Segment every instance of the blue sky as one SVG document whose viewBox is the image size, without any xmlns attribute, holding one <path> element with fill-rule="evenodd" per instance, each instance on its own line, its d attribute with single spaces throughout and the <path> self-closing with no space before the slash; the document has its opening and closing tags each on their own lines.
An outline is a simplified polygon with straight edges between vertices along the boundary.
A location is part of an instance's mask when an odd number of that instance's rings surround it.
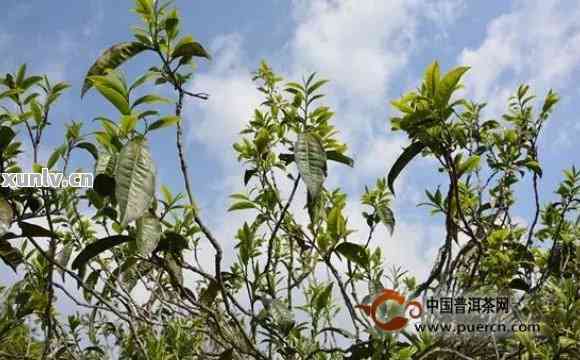
<svg viewBox="0 0 580 360">
<path fill-rule="evenodd" d="M 251 83 L 251 73 L 263 58 L 288 79 L 296 80 L 314 71 L 331 81 L 327 88 L 327 101 L 336 112 L 336 124 L 356 161 L 355 170 L 332 166 L 328 186 L 341 186 L 350 194 L 349 217 L 353 228 L 360 230 L 354 237 L 364 237 L 366 232 L 358 201 L 364 185 L 385 174 L 407 140 L 389 131 L 388 118 L 393 114 L 388 101 L 417 86 L 424 69 L 432 60 L 438 60 L 444 69 L 460 64 L 473 67 L 466 77 L 466 96 L 474 100 L 489 102 L 487 117 L 497 117 L 509 96 L 521 82 L 529 82 L 540 98 L 552 87 L 561 94 L 562 100 L 546 131 L 541 156 L 545 164 L 545 175 L 542 181 L 542 200 L 549 199 L 563 169 L 578 161 L 580 126 L 577 118 L 580 72 L 580 2 L 573 0 L 507 0 L 483 1 L 451 0 L 343 0 L 273 0 L 192 2 L 176 0 L 183 16 L 183 33 L 190 33 L 212 51 L 213 62 L 201 62 L 191 90 L 208 92 L 212 96 L 208 102 L 192 101 L 186 105 L 187 150 L 196 199 L 226 249 L 233 244 L 233 236 L 244 215 L 226 213 L 228 194 L 242 189 L 242 166 L 236 162 L 231 145 L 261 99 Z M 88 129 L 94 129 L 90 122 L 94 117 L 114 114 L 113 109 L 93 91 L 81 101 L 79 94 L 84 74 L 100 52 L 114 43 L 130 39 L 130 26 L 137 24 L 137 18 L 129 11 L 133 2 L 128 0 L 54 1 L 4 0 L 0 21 L 0 72 L 15 71 L 20 63 L 27 63 L 31 72 L 46 73 L 54 80 L 66 80 L 73 86 L 55 109 L 52 122 L 59 125 L 72 120 L 84 120 Z M 426 210 L 415 206 L 422 200 L 424 186 L 434 187 L 440 182 L 432 162 L 420 161 L 410 167 L 399 181 L 395 210 L 399 224 L 392 239 L 383 231 L 379 232 L 375 243 L 384 247 L 386 264 L 401 265 L 422 276 L 430 267 L 432 254 L 442 239 L 441 219 L 429 217 Z M 158 167 L 159 181 L 175 189 L 182 189 L 175 156 L 173 128 L 154 133 L 151 147 Z M 130 79 L 156 62 L 154 58 L 145 56 L 123 67 Z M 53 147 L 62 141 L 62 129 L 57 125 L 46 139 L 41 155 L 46 159 Z M 75 157 L 75 166 L 90 168 L 91 159 L 83 153 Z M 529 187 L 519 192 L 524 205 L 521 209 L 523 224 L 529 195 Z M 301 212 L 302 202 L 294 210 Z"/>
</svg>

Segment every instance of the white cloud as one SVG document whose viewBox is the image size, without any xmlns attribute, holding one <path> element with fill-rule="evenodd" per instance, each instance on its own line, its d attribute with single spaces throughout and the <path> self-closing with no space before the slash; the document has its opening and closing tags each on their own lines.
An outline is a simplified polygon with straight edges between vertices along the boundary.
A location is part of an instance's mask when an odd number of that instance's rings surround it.
<svg viewBox="0 0 580 360">
<path fill-rule="evenodd" d="M 409 142 L 400 137 L 388 137 L 384 136 L 374 138 L 368 141 L 365 152 L 369 154 L 375 154 L 375 156 L 367 156 L 359 159 L 356 171 L 360 171 L 371 176 L 377 176 L 384 175 L 385 169 L 389 169 L 394 163 L 402 151 L 402 150 Z M 377 158 L 379 158 L 382 165 L 377 168 Z"/>
<path fill-rule="evenodd" d="M 440 30 L 445 31 L 445 27 L 450 25 L 464 14 L 464 10 L 466 9 L 466 4 L 464 0 L 445 0 L 443 1 L 433 1 L 426 4 L 421 4 L 424 6 L 425 16 L 434 22 L 439 26 Z"/>
<path fill-rule="evenodd" d="M 507 97 L 513 93 L 519 83 L 528 82 L 536 89 L 543 92 L 549 87 L 561 88 L 570 85 L 571 75 L 579 69 L 580 59 L 580 3 L 554 0 L 534 0 L 532 1 L 516 1 L 513 12 L 496 17 L 488 26 L 485 39 L 478 48 L 464 49 L 459 58 L 458 63 L 471 66 L 475 69 L 466 78 L 467 89 L 480 101 L 490 100 L 500 102 L 492 106 L 492 112 L 504 108 Z"/>
<path fill-rule="evenodd" d="M 196 109 L 189 108 L 191 123 L 189 127 L 190 131 L 190 139 L 205 145 L 211 153 L 210 156 L 216 157 L 225 164 L 231 164 L 235 159 L 232 147 L 244 125 L 250 120 L 254 110 L 259 104 L 261 100 L 251 78 L 251 70 L 243 64 L 242 39 L 239 35 L 233 34 L 216 38 L 211 47 L 214 60 L 208 73 L 198 75 L 192 86 L 193 92 L 202 91 L 210 94 L 210 99 L 205 102 L 195 104 Z M 196 114 L 200 114 L 199 118 Z"/>
<path fill-rule="evenodd" d="M 297 28 L 291 45 L 296 67 L 299 73 L 314 71 L 319 71 L 332 80 L 341 93 L 354 97 L 366 104 L 382 100 L 395 73 L 406 63 L 416 24 L 416 19 L 411 12 L 411 3 L 406 1 L 370 1 L 363 3 L 355 1 L 297 1 Z"/>
<path fill-rule="evenodd" d="M 85 38 L 91 38 L 98 34 L 102 28 L 103 22 L 105 18 L 105 11 L 103 3 L 99 1 L 91 1 L 90 4 L 92 17 L 85 23 L 82 29 L 82 33 Z"/>
</svg>

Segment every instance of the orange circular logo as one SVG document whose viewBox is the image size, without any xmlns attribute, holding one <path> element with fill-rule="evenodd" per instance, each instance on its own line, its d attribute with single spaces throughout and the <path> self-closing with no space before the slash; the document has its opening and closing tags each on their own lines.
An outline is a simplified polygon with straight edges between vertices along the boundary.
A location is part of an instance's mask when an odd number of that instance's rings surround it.
<svg viewBox="0 0 580 360">
<path fill-rule="evenodd" d="M 402 305 L 406 304 L 404 309 L 406 310 L 410 307 L 415 307 L 409 312 L 409 316 L 414 319 L 420 317 L 423 312 L 422 305 L 417 301 L 406 302 L 405 297 L 395 290 L 389 289 L 384 289 L 380 291 L 371 304 L 360 304 L 355 307 L 362 309 L 365 312 L 367 316 L 371 316 L 374 322 L 378 328 L 384 331 L 395 331 L 401 329 L 407 325 L 408 319 L 403 316 L 395 316 L 386 323 L 377 317 L 377 311 L 381 305 L 390 300 Z"/>
</svg>

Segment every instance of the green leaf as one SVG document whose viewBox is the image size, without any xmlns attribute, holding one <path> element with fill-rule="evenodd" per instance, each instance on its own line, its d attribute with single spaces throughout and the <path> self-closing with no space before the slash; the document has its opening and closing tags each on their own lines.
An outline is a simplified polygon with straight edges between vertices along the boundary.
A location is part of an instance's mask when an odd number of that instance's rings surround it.
<svg viewBox="0 0 580 360">
<path fill-rule="evenodd" d="M 207 287 L 200 292 L 200 300 L 203 304 L 208 305 L 212 305 L 216 298 L 220 289 L 219 285 L 218 283 L 214 281 L 210 281 Z"/>
<path fill-rule="evenodd" d="M 149 116 L 154 116 L 159 114 L 159 112 L 154 110 L 149 110 L 142 112 L 138 113 L 138 118 L 140 119 L 145 118 Z"/>
<path fill-rule="evenodd" d="M 279 155 L 279 159 L 285 163 L 287 165 L 288 165 L 294 161 L 294 154 L 291 154 L 283 153 Z"/>
<path fill-rule="evenodd" d="M 38 225 L 25 222 L 21 221 L 21 222 L 17 223 L 22 231 L 22 237 L 44 237 L 57 238 L 58 236 L 50 231 Z"/>
<path fill-rule="evenodd" d="M 176 10 L 174 10 L 167 16 L 164 22 L 165 29 L 167 34 L 170 39 L 174 39 L 177 35 L 178 31 L 179 20 L 179 16 Z"/>
<path fill-rule="evenodd" d="M 155 189 L 156 170 L 145 139 L 141 138 L 137 138 L 128 143 L 122 150 L 118 159 L 115 174 L 115 183 L 116 181 L 115 194 L 120 210 L 121 226 L 124 228 L 130 222 L 137 219 L 143 215 L 150 205 L 154 197 Z"/>
<path fill-rule="evenodd" d="M 90 302 L 92 298 L 93 294 L 90 290 L 94 290 L 96 286 L 100 276 L 101 270 L 94 270 L 84 281 L 83 294 L 85 299 Z M 92 322 L 95 320 L 91 321 Z"/>
<path fill-rule="evenodd" d="M 183 250 L 188 248 L 188 241 L 183 236 L 179 234 L 174 232 L 169 231 L 164 233 L 163 237 L 160 240 L 157 247 L 154 252 L 166 251 L 175 253 L 179 253 Z"/>
<path fill-rule="evenodd" d="M 0 93 L 0 99 L 4 98 L 5 97 L 11 97 L 11 98 L 20 94 L 23 91 L 20 89 L 11 89 L 4 92 Z M 14 97 L 13 99 L 15 99 Z"/>
<path fill-rule="evenodd" d="M 149 124 L 148 130 L 154 130 L 166 127 L 169 127 L 174 125 L 180 122 L 181 118 L 178 116 L 168 116 L 161 118 L 150 125 Z"/>
<path fill-rule="evenodd" d="M 98 84 L 112 89 L 121 94 L 127 101 L 129 97 L 129 91 L 127 87 L 126 81 L 122 75 L 116 70 L 108 70 L 106 76 L 98 76 L 96 75 L 88 77 L 95 87 Z"/>
<path fill-rule="evenodd" d="M 394 214 L 391 208 L 387 206 L 378 206 L 377 211 L 379 218 L 383 224 L 387 227 L 391 236 L 393 235 L 395 226 L 395 219 Z"/>
<path fill-rule="evenodd" d="M 27 90 L 28 89 L 33 85 L 41 81 L 42 81 L 43 78 L 40 76 L 31 76 L 23 81 L 20 86 L 23 90 Z"/>
<path fill-rule="evenodd" d="M 40 105 L 34 100 L 32 100 L 30 104 L 31 111 L 36 125 L 39 126 L 42 124 L 43 120 L 43 111 Z"/>
<path fill-rule="evenodd" d="M 173 59 L 180 57 L 184 57 L 188 58 L 193 57 L 203 57 L 207 59 L 211 58 L 210 56 L 200 43 L 193 40 L 192 36 L 186 36 L 181 39 L 176 45 L 174 50 L 172 54 Z"/>
<path fill-rule="evenodd" d="M 133 104 L 131 108 L 133 109 L 138 106 L 142 104 L 167 104 L 171 103 L 171 100 L 167 98 L 153 94 L 148 94 L 150 95 L 145 95 L 136 100 L 134 104 Z"/>
<path fill-rule="evenodd" d="M 539 177 L 542 177 L 543 173 L 542 169 L 540 165 L 537 161 L 533 160 L 527 160 L 524 165 L 529 169 L 533 171 L 534 173 L 538 174 Z"/>
<path fill-rule="evenodd" d="M 131 85 L 129 89 L 129 93 L 130 92 L 146 83 L 147 82 L 159 76 L 159 73 L 154 71 L 150 71 L 136 79 Z"/>
<path fill-rule="evenodd" d="M 309 94 L 311 94 L 315 92 L 318 89 L 325 84 L 329 82 L 328 80 L 320 80 L 310 86 L 309 87 L 307 90 Z"/>
<path fill-rule="evenodd" d="M 81 142 L 83 143 L 78 143 L 75 147 L 83 149 L 89 152 L 94 158 L 96 160 L 98 159 L 99 155 L 98 156 L 98 151 L 95 145 L 91 143 L 85 142 Z"/>
<path fill-rule="evenodd" d="M 559 101 L 559 97 L 557 93 L 550 89 L 545 99 L 544 103 L 542 107 L 542 114 L 545 116 L 549 113 L 555 104 Z"/>
<path fill-rule="evenodd" d="M 437 60 L 429 65 L 426 71 L 425 76 L 425 83 L 429 96 L 435 96 L 437 90 L 437 86 L 440 80 L 440 72 L 439 65 Z"/>
<path fill-rule="evenodd" d="M 316 311 L 320 312 L 323 309 L 330 304 L 332 296 L 333 283 L 329 283 L 323 290 L 318 293 L 315 299 L 315 306 Z"/>
<path fill-rule="evenodd" d="M 326 154 L 328 160 L 330 160 L 344 164 L 350 167 L 354 167 L 354 160 L 348 156 L 344 155 L 337 151 L 327 151 Z"/>
<path fill-rule="evenodd" d="M 83 349 L 84 350 L 82 351 L 88 355 L 93 352 L 98 354 L 104 357 L 106 353 L 105 352 L 104 350 L 97 346 L 88 346 Z"/>
<path fill-rule="evenodd" d="M 355 344 L 349 348 L 351 355 L 346 359 L 351 360 L 363 360 L 371 358 L 373 354 L 373 350 L 372 343 L 362 342 Z"/>
<path fill-rule="evenodd" d="M 100 93 L 112 104 L 119 110 L 121 114 L 126 115 L 130 114 L 131 108 L 130 110 L 129 104 L 127 100 L 124 96 L 114 89 L 97 83 L 95 86 Z"/>
<path fill-rule="evenodd" d="M 461 164 L 458 170 L 459 174 L 457 174 L 461 177 L 462 175 L 470 173 L 474 171 L 478 168 L 480 161 L 480 156 L 476 155 L 474 155 Z"/>
<path fill-rule="evenodd" d="M 14 138 L 16 134 L 14 132 L 11 128 L 6 126 L 2 126 L 1 128 L 0 126 L 0 152 L 4 151 L 6 148 Z"/>
<path fill-rule="evenodd" d="M 257 207 L 256 206 L 253 202 L 247 201 L 241 201 L 233 204 L 228 210 L 228 212 L 232 211 L 248 209 L 254 209 Z"/>
<path fill-rule="evenodd" d="M 249 169 L 245 171 L 244 176 L 244 185 L 248 186 L 247 185 L 252 177 L 259 172 L 258 171 L 257 169 Z"/>
<path fill-rule="evenodd" d="M 524 280 L 520 278 L 513 278 L 510 282 L 509 286 L 510 286 L 511 289 L 521 290 L 523 291 L 527 291 L 530 289 L 530 285 Z"/>
<path fill-rule="evenodd" d="M 176 257 L 172 253 L 168 253 L 165 258 L 165 261 L 172 285 L 178 290 L 183 286 L 183 272 L 181 267 L 180 267 Z"/>
<path fill-rule="evenodd" d="M 85 247 L 76 257 L 71 265 L 73 269 L 83 269 L 86 263 L 103 252 L 113 248 L 114 247 L 127 242 L 134 240 L 130 237 L 125 235 L 116 235 L 99 239 Z"/>
<path fill-rule="evenodd" d="M 8 201 L 3 198 L 0 198 L 0 236 L 4 236 L 9 230 L 12 223 L 14 217 L 14 213 L 12 208 Z"/>
<path fill-rule="evenodd" d="M 24 259 L 20 251 L 14 248 L 7 240 L 1 239 L 0 242 L 0 258 L 16 272 L 17 268 L 19 264 L 23 263 Z"/>
<path fill-rule="evenodd" d="M 336 252 L 342 255 L 350 261 L 364 267 L 368 266 L 369 260 L 365 249 L 363 246 L 353 243 L 348 242 L 344 242 L 340 244 L 335 248 Z"/>
<path fill-rule="evenodd" d="M 26 64 L 22 64 L 19 68 L 17 72 L 15 81 L 17 86 L 20 87 L 20 86 L 25 78 L 25 77 L 27 66 Z"/>
<path fill-rule="evenodd" d="M 135 128 L 137 124 L 138 120 L 137 116 L 131 115 L 125 115 L 121 117 L 120 126 L 122 136 L 123 135 L 127 135 L 131 133 Z"/>
<path fill-rule="evenodd" d="M 136 0 L 136 6 L 135 10 L 136 12 L 145 16 L 148 18 L 152 18 L 154 15 L 154 8 L 153 1 L 151 0 Z"/>
<path fill-rule="evenodd" d="M 254 141 L 257 150 L 259 154 L 263 153 L 266 149 L 271 140 L 271 136 L 268 130 L 264 128 L 263 128 L 258 131 L 258 132 Z"/>
<path fill-rule="evenodd" d="M 395 194 L 394 189 L 394 182 L 401 172 L 408 164 L 414 157 L 421 153 L 421 151 L 425 148 L 425 144 L 418 141 L 413 143 L 406 148 L 400 156 L 395 162 L 391 168 L 387 177 L 388 186 L 390 190 L 393 195 Z"/>
<path fill-rule="evenodd" d="M 461 78 L 469 69 L 469 67 L 458 67 L 448 72 L 439 82 L 435 97 L 435 103 L 441 108 L 446 107 Z"/>
<path fill-rule="evenodd" d="M 164 201 L 168 204 L 172 203 L 174 199 L 173 195 L 168 187 L 164 185 L 161 185 L 160 190 L 163 196 Z"/>
<path fill-rule="evenodd" d="M 81 93 L 81 98 L 93 85 L 89 78 L 90 77 L 96 75 L 102 75 L 106 74 L 106 71 L 110 69 L 115 69 L 122 64 L 136 55 L 147 49 L 146 45 L 136 42 L 125 42 L 113 46 L 103 52 L 97 60 L 91 67 L 86 75 L 83 87 Z"/>
<path fill-rule="evenodd" d="M 136 223 L 137 233 L 137 249 L 140 254 L 144 256 L 148 256 L 157 248 L 159 241 L 161 237 L 162 230 L 160 221 L 157 217 L 147 213 L 145 215 L 138 219 Z"/>
<path fill-rule="evenodd" d="M 322 188 L 323 183 L 326 176 L 327 165 L 326 163 L 327 159 L 322 142 L 316 134 L 308 132 L 299 134 L 297 141 L 294 147 L 294 156 L 299 172 L 307 186 L 308 192 L 313 199 L 317 198 Z"/>
<path fill-rule="evenodd" d="M 53 152 L 49 158 L 47 163 L 47 167 L 48 169 L 52 169 L 53 167 L 57 162 L 64 154 L 66 150 L 67 146 L 65 145 L 61 145 Z"/>
<path fill-rule="evenodd" d="M 98 194 L 104 197 L 111 196 L 115 193 L 115 189 L 116 185 L 115 180 L 112 176 L 104 173 L 96 175 L 93 185 L 93 190 Z"/>
<path fill-rule="evenodd" d="M 228 349 L 221 353 L 218 360 L 233 360 L 233 349 Z"/>
</svg>

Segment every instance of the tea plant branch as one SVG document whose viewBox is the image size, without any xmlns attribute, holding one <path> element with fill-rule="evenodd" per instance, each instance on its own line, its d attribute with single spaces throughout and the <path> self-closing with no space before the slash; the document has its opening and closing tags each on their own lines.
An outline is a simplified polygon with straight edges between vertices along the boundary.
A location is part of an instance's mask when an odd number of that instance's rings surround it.
<svg viewBox="0 0 580 360">
<path fill-rule="evenodd" d="M 350 299 L 345 286 L 337 270 L 331 262 L 330 258 L 327 256 L 324 260 L 327 266 L 330 270 L 339 287 L 341 294 L 346 305 L 351 318 L 352 323 L 358 338 L 358 335 L 360 331 L 357 322 L 366 327 L 366 325 L 358 316 Z"/>
<path fill-rule="evenodd" d="M 43 360 L 47 358 L 49 355 L 53 332 L 52 315 L 52 303 L 54 295 L 53 282 L 54 262 L 49 262 L 46 289 L 47 302 L 44 315 L 46 323 L 46 334 L 45 345 L 42 357 Z M 55 235 L 52 219 L 50 213 L 51 202 L 50 201 L 50 197 L 47 190 L 43 189 L 42 190 L 46 212 L 46 217 L 50 233 Z M 56 247 L 56 240 L 55 236 L 51 236 L 49 242 L 48 258 L 55 259 Z"/>
<path fill-rule="evenodd" d="M 117 308 L 117 307 L 108 302 L 108 301 L 97 292 L 93 289 L 85 284 L 83 280 L 78 275 L 62 266 L 52 258 L 50 258 L 46 252 L 42 248 L 31 236 L 25 236 L 33 245 L 42 256 L 50 263 L 73 278 L 83 289 L 89 292 L 104 304 L 109 310 L 111 312 L 127 323 L 131 323 L 131 320 L 123 315 Z"/>
<path fill-rule="evenodd" d="M 301 177 L 302 176 L 298 175 L 294 182 L 290 195 L 283 209 L 282 210 L 279 218 L 275 225 L 270 237 L 269 236 L 268 245 L 266 265 L 262 274 L 267 274 L 270 270 L 273 254 L 273 243 L 276 237 L 277 233 L 281 226 L 287 212 L 295 196 Z M 275 297 L 275 293 L 274 288 L 272 283 L 271 285 L 271 277 L 266 277 L 268 278 L 269 288 L 271 296 Z"/>
</svg>

